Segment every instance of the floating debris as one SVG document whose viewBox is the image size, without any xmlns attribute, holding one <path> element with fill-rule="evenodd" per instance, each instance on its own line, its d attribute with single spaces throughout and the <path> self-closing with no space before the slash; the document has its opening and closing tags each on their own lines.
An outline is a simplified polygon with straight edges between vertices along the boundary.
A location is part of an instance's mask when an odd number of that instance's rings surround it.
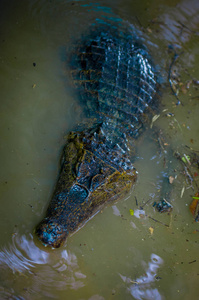
<svg viewBox="0 0 199 300">
<path fill-rule="evenodd" d="M 154 221 L 163 225 L 166 227 L 171 227 L 169 225 L 164 223 L 149 216 L 147 217 Z"/>
<path fill-rule="evenodd" d="M 133 209 L 129 209 L 130 215 L 133 216 L 134 214 L 134 210 Z"/>
<path fill-rule="evenodd" d="M 179 56 L 179 54 L 177 54 L 173 46 L 171 44 L 169 50 L 172 50 L 174 54 L 173 53 L 173 58 L 169 67 L 168 78 L 168 79 L 170 86 L 172 92 L 175 97 L 176 97 L 177 101 L 176 105 L 182 104 L 178 96 L 179 91 L 177 85 L 178 87 L 178 81 L 177 83 L 178 78 L 177 77 L 176 72 L 173 71 L 173 68 Z"/>
<path fill-rule="evenodd" d="M 150 127 L 151 129 L 153 127 L 153 123 L 160 117 L 160 113 L 159 115 L 154 115 L 154 117 L 152 119 Z"/>
<path fill-rule="evenodd" d="M 184 155 L 182 158 L 182 161 L 185 163 L 189 163 L 187 164 L 191 165 L 190 160 L 190 156 L 189 156 L 185 154 Z"/>
<path fill-rule="evenodd" d="M 190 208 L 190 211 L 194 217 L 195 221 L 198 222 L 199 220 L 199 193 L 196 193 L 194 197 L 193 198 L 192 196 L 193 200 L 190 205 L 189 210 Z"/>
<path fill-rule="evenodd" d="M 154 229 L 153 227 L 149 227 L 149 231 L 151 235 L 153 235 Z"/>
<path fill-rule="evenodd" d="M 145 211 L 143 210 L 136 209 L 134 212 L 134 216 L 139 219 L 142 218 L 146 217 L 145 216 Z"/>
<path fill-rule="evenodd" d="M 185 189 L 184 185 L 181 191 L 181 196 L 180 196 L 182 199 Z"/>
<path fill-rule="evenodd" d="M 169 176 L 169 182 L 171 185 L 174 181 L 176 179 L 172 176 Z"/>
<path fill-rule="evenodd" d="M 154 203 L 154 207 L 155 207 L 157 211 L 162 213 L 165 212 L 171 212 L 171 211 L 173 207 L 166 199 L 161 200 L 160 202 L 156 203 Z"/>
</svg>

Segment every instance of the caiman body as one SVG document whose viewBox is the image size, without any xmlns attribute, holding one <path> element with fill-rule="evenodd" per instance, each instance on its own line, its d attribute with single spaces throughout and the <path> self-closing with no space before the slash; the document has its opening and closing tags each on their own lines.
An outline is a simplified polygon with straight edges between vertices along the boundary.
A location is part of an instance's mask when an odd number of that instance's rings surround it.
<svg viewBox="0 0 199 300">
<path fill-rule="evenodd" d="M 78 42 L 71 54 L 69 66 L 72 79 L 71 80 L 82 104 L 86 109 L 88 125 L 82 125 L 82 129 L 69 133 L 63 152 L 60 174 L 46 216 L 36 228 L 36 233 L 41 241 L 46 245 L 56 248 L 63 244 L 69 234 L 74 232 L 101 209 L 105 205 L 122 197 L 128 193 L 136 179 L 137 173 L 130 159 L 130 151 L 128 145 L 128 138 L 135 139 L 139 136 L 146 118 L 150 113 L 150 109 L 156 90 L 156 76 L 147 51 L 128 26 L 120 25 L 116 26 L 105 25 L 101 26 L 93 26 L 89 34 Z"/>
</svg>

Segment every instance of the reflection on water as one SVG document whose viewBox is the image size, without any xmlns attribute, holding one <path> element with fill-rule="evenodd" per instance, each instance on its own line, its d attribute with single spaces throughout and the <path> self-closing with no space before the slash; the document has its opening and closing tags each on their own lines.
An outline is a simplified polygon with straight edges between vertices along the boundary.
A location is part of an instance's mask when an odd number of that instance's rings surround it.
<svg viewBox="0 0 199 300">
<path fill-rule="evenodd" d="M 177 4 L 176 9 L 168 9 L 166 13 L 159 17 L 162 21 L 162 24 L 160 24 L 161 32 L 161 36 L 164 41 L 168 41 L 170 43 L 174 43 L 180 45 L 189 41 L 190 37 L 194 34 L 198 36 L 199 34 L 198 30 L 199 14 L 199 5 L 197 0 L 193 0 L 187 1 L 186 0 Z"/>
<path fill-rule="evenodd" d="M 0 252 L 0 264 L 1 268 L 9 268 L 14 272 L 12 273 L 18 272 L 22 272 L 26 270 L 30 271 L 31 273 L 31 268 L 33 268 L 35 264 L 45 264 L 48 262 L 49 258 L 49 254 L 43 251 L 42 251 L 37 247 L 35 245 L 33 241 L 32 235 L 29 236 L 29 240 L 24 236 L 19 236 L 18 234 L 14 234 L 12 238 L 12 243 L 8 248 L 4 247 Z M 22 254 L 23 251 L 25 255 Z"/>
<path fill-rule="evenodd" d="M 6 296 L 11 296 L 11 295 L 17 299 L 44 299 L 41 297 L 47 296 L 51 298 L 56 298 L 56 290 L 61 290 L 69 288 L 76 290 L 84 286 L 84 282 L 86 277 L 79 269 L 76 256 L 65 249 L 56 252 L 55 254 L 44 251 L 38 248 L 35 244 L 32 236 L 30 233 L 28 236 L 15 234 L 12 239 L 12 243 L 8 247 L 4 247 L 0 252 L 0 277 L 1 281 L 0 292 L 1 300 Z M 19 292 L 20 297 L 17 298 Z M 53 290 L 54 287 L 55 293 Z"/>
<path fill-rule="evenodd" d="M 157 272 L 159 268 L 163 263 L 163 259 L 157 255 L 155 254 L 151 254 L 151 261 L 148 263 L 148 267 L 146 266 L 145 274 L 142 276 L 133 280 L 132 279 L 127 277 L 120 274 L 120 276 L 125 283 L 127 283 L 128 287 L 129 288 L 127 288 L 133 297 L 137 300 L 149 300 L 153 299 L 155 300 L 159 300 L 163 299 L 163 298 L 157 288 L 153 288 L 153 283 L 158 279 Z"/>
<path fill-rule="evenodd" d="M 198 299 L 198 224 L 194 222 L 188 210 L 188 206 L 193 195 L 192 189 L 188 189 L 184 178 L 180 173 L 181 169 L 175 167 L 178 177 L 173 184 L 172 203 L 174 210 L 172 215 L 161 215 L 155 212 L 152 203 L 160 198 L 159 192 L 163 178 L 169 176 L 169 170 L 164 167 L 163 158 L 146 138 L 138 142 L 138 158 L 136 165 L 139 175 L 138 181 L 132 195 L 94 218 L 82 229 L 68 240 L 67 246 L 56 252 L 38 248 L 32 235 L 34 226 L 41 220 L 51 194 L 57 173 L 59 152 L 64 142 L 63 137 L 72 126 L 71 110 L 75 117 L 76 112 L 71 103 L 75 98 L 67 88 L 65 73 L 66 48 L 70 48 L 71 40 L 79 37 L 96 18 L 116 15 L 133 25 L 142 35 L 149 48 L 166 85 L 162 101 L 165 111 L 160 111 L 160 116 L 153 127 L 161 127 L 167 139 L 165 143 L 184 151 L 185 145 L 198 150 L 198 85 L 183 92 L 179 89 L 179 96 L 184 106 L 175 106 L 176 100 L 168 85 L 168 70 L 174 55 L 168 54 L 168 46 L 172 46 L 179 55 L 178 64 L 174 65 L 181 74 L 180 83 L 186 85 L 190 77 L 184 77 L 186 68 L 194 78 L 199 78 L 198 67 L 199 6 L 198 0 L 132 1 L 110 0 L 108 6 L 106 0 L 94 1 L 70 1 L 24 0 L 20 1 L 1 1 L 2 8 L 1 29 L 0 77 L 1 93 L 0 127 L 2 141 L 0 145 L 1 156 L 0 192 L 1 199 L 0 222 L 1 247 L 0 252 L 0 298 L 34 300 L 55 298 L 79 300 L 126 299 Z M 167 112 L 172 114 L 170 118 L 165 117 Z M 144 210 L 138 208 L 145 202 Z M 173 157 L 166 157 L 166 160 L 173 161 Z M 129 210 L 133 210 L 135 215 L 130 215 Z M 134 199 L 135 194 L 138 201 L 139 207 Z M 18 233 L 11 236 L 18 227 Z M 181 197 L 182 187 L 185 191 Z M 150 256 L 150 261 L 144 264 Z"/>
</svg>

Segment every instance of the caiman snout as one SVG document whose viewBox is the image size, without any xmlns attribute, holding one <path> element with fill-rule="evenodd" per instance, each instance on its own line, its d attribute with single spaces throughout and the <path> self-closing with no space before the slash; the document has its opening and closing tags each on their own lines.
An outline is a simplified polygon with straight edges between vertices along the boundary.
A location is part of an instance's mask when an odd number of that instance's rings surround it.
<svg viewBox="0 0 199 300">
<path fill-rule="evenodd" d="M 68 232 L 66 228 L 63 228 L 63 226 L 59 224 L 55 221 L 51 220 L 48 219 L 50 218 L 46 218 L 41 222 L 39 223 L 35 230 L 35 232 L 39 239 L 45 246 L 49 246 L 53 248 L 57 248 L 61 246 L 64 242 L 66 239 L 68 235 Z"/>
<path fill-rule="evenodd" d="M 130 190 L 137 175 L 136 171 L 125 155 L 120 149 L 110 148 L 104 149 L 106 145 L 99 142 L 100 136 L 96 137 L 97 133 L 90 136 L 90 133 L 80 131 L 79 135 L 70 134 L 64 150 L 61 170 L 55 190 L 47 211 L 46 217 L 39 224 L 36 228 L 36 234 L 43 244 L 55 248 L 61 247 L 68 236 L 77 230 L 106 204 L 116 200 L 120 197 L 125 195 Z M 123 168 L 119 165 L 114 164 L 114 157 L 119 157 L 119 160 L 123 162 Z M 84 139 L 90 140 L 91 145 L 82 143 Z M 89 145 L 89 150 L 85 147 Z M 97 142 L 99 145 L 97 149 Z"/>
</svg>

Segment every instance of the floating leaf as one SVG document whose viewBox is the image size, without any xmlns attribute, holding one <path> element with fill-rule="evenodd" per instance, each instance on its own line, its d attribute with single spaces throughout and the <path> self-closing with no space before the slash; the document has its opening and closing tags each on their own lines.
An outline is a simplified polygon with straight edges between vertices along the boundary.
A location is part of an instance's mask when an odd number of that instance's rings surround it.
<svg viewBox="0 0 199 300">
<path fill-rule="evenodd" d="M 154 228 L 153 227 L 149 227 L 149 231 L 151 235 L 153 234 L 154 230 Z"/>
<path fill-rule="evenodd" d="M 186 94 L 187 93 L 187 89 L 185 85 L 182 85 L 181 88 L 181 92 L 182 90 L 183 94 Z"/>
<path fill-rule="evenodd" d="M 182 158 L 182 161 L 185 163 L 189 163 L 190 165 L 190 156 L 189 156 L 185 154 L 184 155 Z"/>
<path fill-rule="evenodd" d="M 153 127 L 153 123 L 161 116 L 159 115 L 155 115 L 152 119 L 151 126 L 150 125 L 151 129 Z"/>
<path fill-rule="evenodd" d="M 175 178 L 173 176 L 169 176 L 169 183 L 172 184 Z"/>
<path fill-rule="evenodd" d="M 190 204 L 190 208 L 189 206 L 191 212 L 195 219 L 195 221 L 199 213 L 198 211 L 199 207 L 198 205 L 199 203 L 199 193 L 195 193 L 195 196 L 192 197 L 193 199 L 192 203 Z"/>
<path fill-rule="evenodd" d="M 194 199 L 190 205 L 190 207 L 189 207 L 191 212 L 194 217 L 195 217 L 195 215 L 198 203 L 198 199 Z"/>
<path fill-rule="evenodd" d="M 181 191 L 181 197 L 182 199 L 185 189 L 184 185 Z"/>
<path fill-rule="evenodd" d="M 129 208 L 130 215 L 133 216 L 134 214 L 134 210 L 130 209 Z"/>
<path fill-rule="evenodd" d="M 186 161 L 185 157 L 182 157 L 182 160 L 185 164 L 186 162 Z"/>
</svg>

